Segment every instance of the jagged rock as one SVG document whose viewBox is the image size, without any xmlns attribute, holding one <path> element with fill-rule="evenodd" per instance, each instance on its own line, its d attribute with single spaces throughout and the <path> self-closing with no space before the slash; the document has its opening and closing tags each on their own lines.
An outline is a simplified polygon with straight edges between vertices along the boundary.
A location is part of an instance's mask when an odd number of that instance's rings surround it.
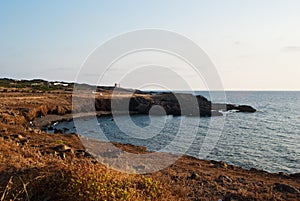
<svg viewBox="0 0 300 201">
<path fill-rule="evenodd" d="M 256 112 L 256 108 L 255 110 L 253 107 L 245 105 L 241 105 L 237 107 L 238 112 L 244 112 L 251 113 Z"/>
<path fill-rule="evenodd" d="M 203 117 L 218 116 L 222 116 L 222 113 L 218 111 L 221 110 L 226 111 L 231 110 L 235 110 L 239 112 L 254 112 L 256 111 L 253 107 L 245 105 L 219 104 L 213 104 L 204 97 L 199 95 L 194 97 L 192 94 L 180 94 L 169 92 L 165 92 L 167 93 L 153 94 L 150 95 L 145 98 L 144 96 L 135 95 L 130 98 L 129 97 L 123 98 L 122 97 L 110 99 L 97 98 L 95 101 L 95 107 L 97 111 L 106 111 L 111 112 L 112 109 L 116 115 L 116 112 L 120 112 L 121 115 L 124 111 L 128 112 L 128 102 L 129 104 L 129 112 L 136 114 L 149 114 L 149 112 L 153 106 L 160 106 L 165 111 L 163 112 L 159 110 L 156 115 L 171 115 L 178 116 L 182 115 L 187 116 L 199 116 Z M 85 105 L 88 100 L 78 100 L 82 106 L 81 111 L 85 111 Z M 154 115 L 155 115 L 155 111 L 151 111 Z"/>
<path fill-rule="evenodd" d="M 238 112 L 242 112 L 251 113 L 256 112 L 256 108 L 255 110 L 253 107 L 246 105 L 239 105 L 227 104 L 226 107 L 227 107 L 227 111 L 232 110 L 236 110 Z"/>
</svg>

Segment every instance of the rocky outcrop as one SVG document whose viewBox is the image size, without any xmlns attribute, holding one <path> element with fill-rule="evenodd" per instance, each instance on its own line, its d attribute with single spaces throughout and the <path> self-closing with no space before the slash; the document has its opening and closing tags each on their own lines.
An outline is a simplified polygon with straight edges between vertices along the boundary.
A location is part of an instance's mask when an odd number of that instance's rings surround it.
<svg viewBox="0 0 300 201">
<path fill-rule="evenodd" d="M 122 113 L 129 110 L 133 114 L 149 114 L 149 112 L 153 106 L 158 106 L 163 110 L 157 110 L 151 111 L 151 115 L 162 115 L 162 114 L 178 116 L 182 115 L 187 116 L 202 116 L 200 117 L 219 116 L 223 114 L 219 111 L 224 111 L 235 110 L 238 112 L 254 112 L 256 111 L 253 107 L 245 105 L 219 104 L 213 104 L 203 96 L 194 96 L 190 94 L 176 94 L 171 92 L 169 93 L 165 93 L 157 94 L 146 96 L 135 95 L 130 98 L 114 98 L 110 100 L 106 99 L 97 99 L 95 107 L 97 111 L 111 111 L 111 104 L 114 111 Z"/>
<path fill-rule="evenodd" d="M 256 112 L 256 108 L 255 110 L 253 107 L 246 105 L 237 105 L 227 104 L 227 111 L 230 110 L 236 110 L 237 112 L 241 112 L 252 113 Z"/>
<path fill-rule="evenodd" d="M 255 112 L 256 110 L 250 106 L 246 105 L 240 105 L 213 103 L 203 96 L 199 95 L 195 96 L 187 93 L 180 93 L 166 92 L 160 93 L 156 92 L 145 92 L 130 90 L 120 88 L 112 89 L 98 89 L 98 91 L 92 94 L 88 93 L 84 95 L 80 93 L 73 97 L 73 112 L 78 113 L 83 113 L 96 111 L 100 111 L 124 114 L 124 112 L 128 112 L 132 114 L 149 114 L 149 112 L 153 115 L 171 115 L 178 116 L 182 115 L 187 116 L 199 116 L 203 117 L 218 116 L 222 115 L 221 111 L 225 111 L 234 110 L 238 112 Z M 152 108 L 155 106 L 159 106 L 154 109 Z"/>
</svg>

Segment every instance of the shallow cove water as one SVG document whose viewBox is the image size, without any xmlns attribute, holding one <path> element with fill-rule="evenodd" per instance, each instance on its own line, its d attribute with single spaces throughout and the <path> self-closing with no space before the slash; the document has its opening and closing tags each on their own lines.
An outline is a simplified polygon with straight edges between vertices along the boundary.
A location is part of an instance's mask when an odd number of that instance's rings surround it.
<svg viewBox="0 0 300 201">
<path fill-rule="evenodd" d="M 253 168 L 262 169 L 271 172 L 280 172 L 293 173 L 300 172 L 300 92 L 264 92 L 254 91 L 244 92 L 230 91 L 226 93 L 228 103 L 245 104 L 250 105 L 257 109 L 257 113 L 226 113 L 225 124 L 216 145 L 205 159 L 211 159 L 225 162 L 245 168 Z M 176 139 L 176 135 L 179 130 L 186 135 L 186 139 L 176 143 L 179 153 L 183 150 L 187 149 L 186 154 L 199 158 L 201 158 L 199 154 L 201 146 L 209 128 L 210 118 L 187 117 L 157 116 L 135 115 L 129 119 L 125 116 L 119 116 L 117 122 L 113 121 L 111 116 L 97 118 L 98 122 L 97 129 L 90 117 L 81 118 L 81 135 L 106 140 L 145 146 L 151 151 L 159 151 Z M 61 122 L 55 125 L 56 129 L 68 128 L 67 133 L 77 132 L 73 121 L 69 122 Z M 134 122 L 134 125 L 140 128 L 142 132 L 138 132 L 130 127 L 129 121 Z M 200 94 L 210 99 L 208 92 L 195 92 L 196 95 Z M 106 139 L 98 136 L 98 128 L 104 133 Z M 188 135 L 192 131 L 196 131 L 196 136 Z M 171 152 L 178 152 L 175 148 Z M 146 128 L 151 124 L 151 129 Z M 184 125 L 180 124 L 184 120 Z"/>
</svg>

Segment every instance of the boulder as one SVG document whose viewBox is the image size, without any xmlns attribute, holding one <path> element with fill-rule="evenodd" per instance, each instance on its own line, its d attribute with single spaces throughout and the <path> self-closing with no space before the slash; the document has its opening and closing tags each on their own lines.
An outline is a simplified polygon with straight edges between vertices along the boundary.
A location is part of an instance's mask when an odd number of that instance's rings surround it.
<svg viewBox="0 0 300 201">
<path fill-rule="evenodd" d="M 228 111 L 232 110 L 236 110 L 237 112 L 241 112 L 252 113 L 256 112 L 256 108 L 255 110 L 253 107 L 246 105 L 240 105 L 226 104 L 226 110 Z"/>
<path fill-rule="evenodd" d="M 243 112 L 252 113 L 256 112 L 256 108 L 255 110 L 253 107 L 246 105 L 241 105 L 237 107 L 238 112 Z"/>
</svg>

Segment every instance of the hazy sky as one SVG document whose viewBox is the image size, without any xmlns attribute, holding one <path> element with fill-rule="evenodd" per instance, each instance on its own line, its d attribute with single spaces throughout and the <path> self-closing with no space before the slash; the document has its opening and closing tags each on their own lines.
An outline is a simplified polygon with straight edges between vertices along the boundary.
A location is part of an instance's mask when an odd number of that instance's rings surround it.
<svg viewBox="0 0 300 201">
<path fill-rule="evenodd" d="M 160 0 L 143 1 L 139 0 L 99 1 L 53 0 L 49 1 L 15 0 L 13 1 L 1 1 L 0 6 L 0 77 L 25 78 L 43 78 L 51 80 L 59 80 L 74 81 L 79 68 L 91 51 L 108 39 L 116 35 L 133 30 L 147 28 L 161 28 L 182 34 L 194 41 L 205 51 L 214 63 L 219 73 L 225 89 L 300 90 L 300 0 L 250 0 L 246 1 L 236 0 L 196 0 L 192 1 Z"/>
</svg>

